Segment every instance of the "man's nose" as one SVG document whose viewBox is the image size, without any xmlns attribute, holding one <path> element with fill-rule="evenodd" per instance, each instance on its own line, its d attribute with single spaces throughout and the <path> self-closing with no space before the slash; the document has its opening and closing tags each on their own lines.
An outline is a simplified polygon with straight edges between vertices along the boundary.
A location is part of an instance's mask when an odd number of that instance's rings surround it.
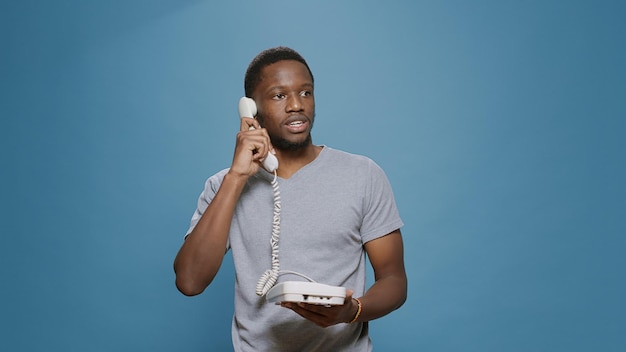
<svg viewBox="0 0 626 352">
<path fill-rule="evenodd" d="M 288 98 L 287 110 L 290 111 L 301 111 L 303 106 L 300 95 L 293 95 Z"/>
</svg>

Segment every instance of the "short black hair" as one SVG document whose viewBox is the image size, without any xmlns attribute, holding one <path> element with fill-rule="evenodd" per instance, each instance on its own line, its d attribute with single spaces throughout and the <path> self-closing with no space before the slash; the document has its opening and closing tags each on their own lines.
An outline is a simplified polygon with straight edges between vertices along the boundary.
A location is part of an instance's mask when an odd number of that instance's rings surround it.
<svg viewBox="0 0 626 352">
<path fill-rule="evenodd" d="M 279 61 L 288 60 L 295 60 L 305 65 L 313 82 L 313 75 L 306 61 L 299 53 L 292 49 L 284 46 L 279 46 L 262 51 L 251 61 L 247 69 L 244 80 L 244 88 L 246 97 L 251 97 L 254 90 L 257 87 L 261 80 L 261 72 L 263 68 Z"/>
</svg>

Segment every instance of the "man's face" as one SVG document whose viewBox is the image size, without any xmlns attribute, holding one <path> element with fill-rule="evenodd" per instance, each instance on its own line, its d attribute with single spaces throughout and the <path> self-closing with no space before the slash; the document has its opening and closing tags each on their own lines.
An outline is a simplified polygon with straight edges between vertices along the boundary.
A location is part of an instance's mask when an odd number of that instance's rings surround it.
<svg viewBox="0 0 626 352">
<path fill-rule="evenodd" d="M 266 128 L 274 147 L 281 150 L 296 150 L 311 144 L 311 138 L 310 133 L 313 125 L 315 113 L 314 90 L 312 78 L 304 64 L 294 60 L 283 60 L 265 67 L 261 73 L 261 81 L 253 93 L 253 98 L 256 102 L 258 110 L 257 118 L 262 127 Z"/>
</svg>

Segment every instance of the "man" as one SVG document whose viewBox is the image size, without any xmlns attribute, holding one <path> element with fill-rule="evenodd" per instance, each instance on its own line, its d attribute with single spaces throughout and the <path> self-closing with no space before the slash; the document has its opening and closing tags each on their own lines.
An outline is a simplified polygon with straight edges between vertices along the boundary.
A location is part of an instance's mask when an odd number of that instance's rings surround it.
<svg viewBox="0 0 626 352">
<path fill-rule="evenodd" d="M 368 351 L 372 348 L 368 333 L 368 321 L 381 317 L 400 307 L 406 299 L 407 281 L 404 267 L 402 238 L 399 230 L 402 225 L 388 180 L 382 170 L 368 158 L 312 144 L 311 131 L 315 118 L 314 79 L 306 61 L 294 50 L 283 46 L 262 51 L 250 64 L 245 77 L 245 94 L 257 103 L 258 118 L 242 117 L 231 166 L 208 179 L 201 195 L 187 235 L 174 263 L 177 287 L 185 295 L 199 295 L 211 282 L 218 271 L 226 251 L 232 250 L 236 273 L 235 312 L 232 324 L 233 345 L 236 351 Z M 276 172 L 281 198 L 280 233 L 280 268 L 304 274 L 321 283 L 348 288 L 344 304 L 332 306 L 286 303 L 276 305 L 255 294 L 257 280 L 271 264 L 270 235 L 272 231 L 273 197 L 271 182 L 274 176 L 263 169 L 260 162 L 271 152 L 277 157 L 279 166 Z M 365 291 L 365 253 L 369 257 L 375 276 L 375 283 Z M 279 281 L 297 279 L 281 277 Z"/>
</svg>

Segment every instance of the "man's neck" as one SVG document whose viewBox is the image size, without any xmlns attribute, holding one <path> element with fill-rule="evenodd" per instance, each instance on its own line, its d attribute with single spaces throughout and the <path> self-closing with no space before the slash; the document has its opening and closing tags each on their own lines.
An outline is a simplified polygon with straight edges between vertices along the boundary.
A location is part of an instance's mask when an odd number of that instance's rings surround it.
<svg viewBox="0 0 626 352">
<path fill-rule="evenodd" d="M 276 150 L 276 155 L 280 164 L 277 171 L 278 176 L 284 179 L 288 179 L 300 169 L 314 160 L 318 156 L 323 147 L 310 144 L 307 146 L 297 150 Z"/>
</svg>

